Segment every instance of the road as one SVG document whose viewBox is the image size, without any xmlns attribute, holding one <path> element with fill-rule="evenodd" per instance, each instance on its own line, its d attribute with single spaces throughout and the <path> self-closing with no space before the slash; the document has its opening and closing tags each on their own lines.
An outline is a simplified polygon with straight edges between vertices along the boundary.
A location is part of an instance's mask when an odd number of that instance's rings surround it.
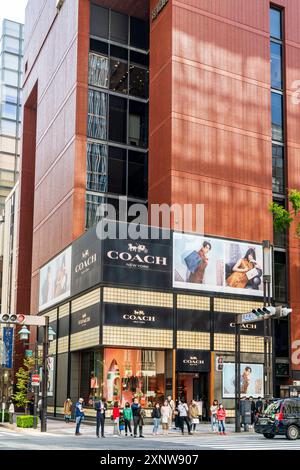
<svg viewBox="0 0 300 470">
<path fill-rule="evenodd" d="M 73 425 L 71 428 L 62 430 L 56 429 L 44 434 L 37 431 L 22 431 L 10 430 L 6 428 L 0 428 L 0 450 L 73 450 L 77 449 L 86 450 L 176 450 L 203 450 L 207 449 L 220 450 L 300 450 L 300 440 L 296 441 L 289 441 L 284 437 L 277 437 L 272 440 L 268 440 L 261 436 L 253 433 L 242 433 L 237 435 L 232 432 L 226 436 L 221 436 L 202 432 L 193 436 L 180 436 L 178 432 L 166 437 L 162 435 L 157 436 L 147 435 L 145 439 L 128 437 L 123 436 L 114 438 L 111 433 L 111 428 L 107 432 L 107 437 L 104 439 L 98 439 L 94 434 L 94 429 L 89 426 L 82 426 L 82 436 L 74 437 Z"/>
</svg>

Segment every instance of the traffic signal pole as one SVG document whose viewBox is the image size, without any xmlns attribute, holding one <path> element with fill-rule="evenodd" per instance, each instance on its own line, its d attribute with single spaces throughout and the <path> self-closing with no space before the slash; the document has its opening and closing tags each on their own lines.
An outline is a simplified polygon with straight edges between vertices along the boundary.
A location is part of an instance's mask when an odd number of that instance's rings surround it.
<svg viewBox="0 0 300 470">
<path fill-rule="evenodd" d="M 241 432 L 240 413 L 240 384 L 241 386 L 240 379 L 240 325 L 236 318 L 235 325 L 235 432 Z"/>
<path fill-rule="evenodd" d="M 48 376 L 48 370 L 47 363 L 48 353 L 49 341 L 48 337 L 49 321 L 49 317 L 45 317 L 46 322 L 44 327 L 43 325 L 44 334 L 43 335 L 43 364 L 42 387 L 42 400 L 41 423 L 41 432 L 47 432 L 47 398 Z"/>
</svg>

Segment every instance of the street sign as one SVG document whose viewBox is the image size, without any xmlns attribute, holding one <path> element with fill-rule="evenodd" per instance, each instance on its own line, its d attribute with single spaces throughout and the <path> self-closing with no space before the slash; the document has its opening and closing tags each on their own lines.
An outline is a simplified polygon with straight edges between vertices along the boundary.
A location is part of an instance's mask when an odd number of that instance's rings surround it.
<svg viewBox="0 0 300 470">
<path fill-rule="evenodd" d="M 31 382 L 32 386 L 39 386 L 40 382 L 40 375 L 38 374 L 33 374 L 31 378 Z"/>
</svg>

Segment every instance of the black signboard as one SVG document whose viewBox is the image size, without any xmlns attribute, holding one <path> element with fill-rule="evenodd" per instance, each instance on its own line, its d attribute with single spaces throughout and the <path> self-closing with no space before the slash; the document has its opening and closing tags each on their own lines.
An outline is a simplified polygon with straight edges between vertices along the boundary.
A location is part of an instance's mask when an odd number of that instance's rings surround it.
<svg viewBox="0 0 300 470">
<path fill-rule="evenodd" d="M 176 367 L 178 372 L 210 372 L 211 368 L 211 356 L 210 352 L 211 351 L 178 349 L 176 353 Z"/>
<path fill-rule="evenodd" d="M 217 333 L 231 334 L 235 334 L 235 321 L 236 315 L 229 313 L 213 313 L 214 321 L 214 332 Z M 264 328 L 263 321 L 255 323 L 245 323 L 241 325 L 241 334 L 244 334 L 252 336 L 264 336 Z"/>
<path fill-rule="evenodd" d="M 90 229 L 82 236 L 76 240 L 74 242 L 72 246 L 72 265 L 71 288 L 71 294 L 72 296 L 82 292 L 98 284 L 101 280 L 101 240 L 97 237 L 96 226 Z"/>
<path fill-rule="evenodd" d="M 142 239 L 134 240 L 129 238 L 125 239 L 108 239 L 104 240 L 103 249 L 103 281 L 118 285 L 122 284 L 143 287 L 165 289 L 171 289 L 172 252 L 170 239 L 152 239 Z M 159 231 L 160 235 L 163 232 Z M 165 231 L 166 235 L 169 232 Z"/>
<path fill-rule="evenodd" d="M 93 305 L 79 311 L 71 314 L 71 334 L 80 332 L 96 327 L 100 325 L 100 303 L 98 303 Z"/>
<path fill-rule="evenodd" d="M 110 325 L 132 327 L 167 329 L 173 329 L 173 312 L 172 308 L 158 307 L 141 306 L 121 304 L 104 303 L 104 324 Z"/>
<path fill-rule="evenodd" d="M 69 315 L 63 317 L 58 320 L 58 338 L 61 338 L 69 335 Z"/>
<path fill-rule="evenodd" d="M 178 330 L 193 331 L 210 332 L 210 312 L 206 311 L 190 310 L 182 309 L 178 309 L 177 314 Z"/>
</svg>

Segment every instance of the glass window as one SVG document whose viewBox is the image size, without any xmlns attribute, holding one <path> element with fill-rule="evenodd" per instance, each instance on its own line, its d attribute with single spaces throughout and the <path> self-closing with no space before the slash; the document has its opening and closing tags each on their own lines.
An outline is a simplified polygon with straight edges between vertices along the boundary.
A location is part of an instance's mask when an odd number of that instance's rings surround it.
<svg viewBox="0 0 300 470">
<path fill-rule="evenodd" d="M 18 79 L 19 77 L 17 72 L 12 71 L 8 70 L 4 70 L 3 73 L 3 80 L 5 84 L 13 86 L 18 87 Z"/>
<path fill-rule="evenodd" d="M 95 86 L 106 88 L 108 87 L 108 73 L 109 61 L 107 57 L 104 57 L 97 54 L 91 53 L 89 55 L 89 84 Z"/>
<path fill-rule="evenodd" d="M 12 103 L 17 104 L 18 96 L 18 92 L 17 88 L 13 88 L 5 85 L 2 88 L 2 100 L 8 102 Z"/>
<path fill-rule="evenodd" d="M 287 243 L 287 234 L 286 230 L 282 231 L 283 232 L 275 231 L 275 229 L 273 234 L 274 242 L 274 246 L 278 247 L 285 248 Z M 285 204 L 284 201 L 280 200 L 275 200 L 274 198 L 274 202 L 285 208 Z"/>
<path fill-rule="evenodd" d="M 107 96 L 105 93 L 92 90 L 89 90 L 88 111 L 88 136 L 98 139 L 107 139 Z"/>
<path fill-rule="evenodd" d="M 149 71 L 143 68 L 138 67 L 130 64 L 130 77 L 129 94 L 142 98 L 148 98 L 149 80 Z"/>
<path fill-rule="evenodd" d="M 4 33 L 11 36 L 18 37 L 20 36 L 20 24 L 8 20 L 4 20 Z"/>
<path fill-rule="evenodd" d="M 147 197 L 147 154 L 133 151 L 128 151 L 128 196 L 137 198 L 146 199 Z"/>
<path fill-rule="evenodd" d="M 128 16 L 114 11 L 111 11 L 111 18 L 110 39 L 113 41 L 128 44 Z"/>
<path fill-rule="evenodd" d="M 94 52 L 99 52 L 97 53 L 108 55 L 108 44 L 101 41 L 96 40 L 91 38 L 90 41 L 90 50 Z"/>
<path fill-rule="evenodd" d="M 128 140 L 128 144 L 133 146 L 146 147 L 148 146 L 148 104 L 147 104 L 131 100 L 129 102 L 129 119 Z"/>
<path fill-rule="evenodd" d="M 130 18 L 130 42 L 131 46 L 142 49 L 147 50 L 149 49 L 149 26 L 148 22 L 143 21 L 137 18 L 131 17 Z"/>
<path fill-rule="evenodd" d="M 272 138 L 273 140 L 282 141 L 283 139 L 283 96 L 279 94 L 275 93 L 271 93 L 271 98 L 272 120 Z"/>
<path fill-rule="evenodd" d="M 277 302 L 285 302 L 287 295 L 286 285 L 287 287 L 286 281 L 287 283 L 286 276 L 286 253 L 274 250 L 274 260 L 275 282 L 275 298 Z"/>
<path fill-rule="evenodd" d="M 94 225 L 99 220 L 99 216 L 98 211 L 99 206 L 105 202 L 105 198 L 102 196 L 95 195 L 87 193 L 86 196 L 86 228 L 88 228 Z"/>
<path fill-rule="evenodd" d="M 119 142 L 126 143 L 127 139 L 127 99 L 121 98 L 114 96 L 110 96 L 109 103 L 109 140 Z"/>
<path fill-rule="evenodd" d="M 113 57 L 122 59 L 126 61 L 128 61 L 128 49 L 122 47 L 111 45 L 110 48 L 110 56 Z"/>
<path fill-rule="evenodd" d="M 20 41 L 17 39 L 10 37 L 6 36 L 4 39 L 4 51 L 19 54 L 20 52 Z"/>
<path fill-rule="evenodd" d="M 107 145 L 92 143 L 88 142 L 87 147 L 87 189 L 89 190 L 101 192 L 107 192 Z"/>
<path fill-rule="evenodd" d="M 18 70 L 19 68 L 19 56 L 7 53 L 4 53 L 4 57 L 3 55 L 4 61 L 4 68 L 12 69 L 14 70 Z"/>
<path fill-rule="evenodd" d="M 133 63 L 138 64 L 149 67 L 149 54 L 142 53 L 135 51 L 130 51 L 130 62 Z"/>
<path fill-rule="evenodd" d="M 108 193 L 122 194 L 122 195 L 126 194 L 126 150 L 121 148 L 109 147 L 108 170 Z"/>
<path fill-rule="evenodd" d="M 105 8 L 101 7 L 97 5 L 91 4 L 90 15 L 90 34 L 93 35 L 105 38 L 108 38 L 109 28 L 109 10 Z"/>
<path fill-rule="evenodd" d="M 282 146 L 276 145 L 272 145 L 272 168 L 273 188 L 273 192 L 276 193 L 284 193 L 285 186 L 284 181 L 284 150 Z"/>
<path fill-rule="evenodd" d="M 123 62 L 119 60 L 111 59 L 110 62 L 110 90 L 121 93 L 128 93 L 128 62 Z"/>
<path fill-rule="evenodd" d="M 271 43 L 271 87 L 273 88 L 282 89 L 282 46 L 279 44 L 272 42 Z"/>
<path fill-rule="evenodd" d="M 5 134 L 6 135 L 11 135 L 16 136 L 17 133 L 17 129 L 16 122 L 12 121 L 4 120 L 6 119 L 1 119 L 0 122 L 1 133 Z"/>
<path fill-rule="evenodd" d="M 7 103 L 2 103 L 2 117 L 5 118 L 16 120 L 17 118 L 17 106 L 13 104 Z"/>
<path fill-rule="evenodd" d="M 281 15 L 281 11 L 277 9 L 271 8 L 270 13 L 270 36 L 279 39 L 283 38 L 282 37 L 282 32 Z"/>
<path fill-rule="evenodd" d="M 143 350 L 117 349 L 111 349 L 105 348 L 104 353 L 103 395 L 107 398 L 108 405 L 112 405 L 117 400 L 123 409 L 126 402 L 132 403 L 133 396 L 139 397 L 139 402 L 143 408 L 149 408 L 154 407 L 155 402 L 162 400 L 165 395 L 165 351 Z"/>
</svg>

